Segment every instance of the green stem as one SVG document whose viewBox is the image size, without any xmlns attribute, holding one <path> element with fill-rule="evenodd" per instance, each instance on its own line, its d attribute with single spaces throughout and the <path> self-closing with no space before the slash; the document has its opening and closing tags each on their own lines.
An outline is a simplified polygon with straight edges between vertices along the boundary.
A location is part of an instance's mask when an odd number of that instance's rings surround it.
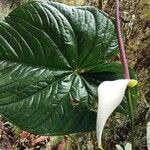
<svg viewBox="0 0 150 150">
<path fill-rule="evenodd" d="M 128 103 L 130 112 L 131 126 L 131 138 L 132 146 L 132 150 L 135 150 L 135 143 L 134 130 L 134 113 L 132 104 L 132 100 L 129 86 L 127 89 Z"/>
</svg>

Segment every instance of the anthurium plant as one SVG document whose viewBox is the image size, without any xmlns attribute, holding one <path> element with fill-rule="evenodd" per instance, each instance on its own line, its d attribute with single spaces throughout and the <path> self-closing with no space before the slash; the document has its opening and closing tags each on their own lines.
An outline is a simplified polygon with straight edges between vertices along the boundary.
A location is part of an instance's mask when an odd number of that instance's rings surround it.
<svg viewBox="0 0 150 150">
<path fill-rule="evenodd" d="M 123 78 L 123 70 L 121 64 L 112 61 L 114 57 L 119 53 L 117 51 L 118 47 L 116 33 L 114 25 L 105 13 L 93 7 L 74 7 L 52 2 L 35 2 L 37 1 L 28 3 L 17 8 L 6 17 L 0 21 L 0 114 L 16 125 L 23 129 L 36 134 L 49 135 L 60 135 L 78 132 L 85 132 L 94 131 L 96 128 L 97 107 L 98 99 L 98 94 L 97 90 L 100 83 L 104 81 L 110 81 Z M 127 100 L 127 96 L 123 96 L 123 101 L 116 111 L 126 115 L 129 111 Z M 133 105 L 136 103 L 137 91 L 135 88 L 131 90 L 131 94 Z M 131 78 L 136 79 L 135 74 L 133 70 L 129 69 Z"/>
</svg>

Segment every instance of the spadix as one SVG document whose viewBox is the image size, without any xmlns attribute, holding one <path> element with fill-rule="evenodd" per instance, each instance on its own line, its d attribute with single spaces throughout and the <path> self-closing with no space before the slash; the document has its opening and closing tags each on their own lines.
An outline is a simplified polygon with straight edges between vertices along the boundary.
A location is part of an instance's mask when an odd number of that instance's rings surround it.
<svg viewBox="0 0 150 150">
<path fill-rule="evenodd" d="M 121 102 L 125 93 L 127 86 L 132 87 L 136 85 L 137 83 L 137 81 L 136 80 L 124 79 L 119 79 L 121 80 L 109 81 L 105 81 L 100 84 L 98 88 L 98 107 L 97 120 L 97 124 L 96 131 L 98 142 L 98 146 L 101 150 L 102 149 L 101 142 L 102 132 L 104 128 L 104 126 L 108 118 Z"/>
</svg>

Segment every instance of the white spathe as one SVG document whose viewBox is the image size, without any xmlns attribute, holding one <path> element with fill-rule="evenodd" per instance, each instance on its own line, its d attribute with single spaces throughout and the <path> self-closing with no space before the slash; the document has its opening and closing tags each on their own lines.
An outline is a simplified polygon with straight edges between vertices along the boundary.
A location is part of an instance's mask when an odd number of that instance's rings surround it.
<svg viewBox="0 0 150 150">
<path fill-rule="evenodd" d="M 96 135 L 97 133 L 98 146 L 101 150 L 102 149 L 101 142 L 102 133 L 106 122 L 108 118 L 121 102 L 125 93 L 125 91 L 127 87 L 128 86 L 132 87 L 136 85 L 137 83 L 137 81 L 136 80 L 124 79 L 119 79 L 121 80 L 109 81 L 105 81 L 100 84 L 98 88 L 98 107 L 97 118 Z"/>
</svg>

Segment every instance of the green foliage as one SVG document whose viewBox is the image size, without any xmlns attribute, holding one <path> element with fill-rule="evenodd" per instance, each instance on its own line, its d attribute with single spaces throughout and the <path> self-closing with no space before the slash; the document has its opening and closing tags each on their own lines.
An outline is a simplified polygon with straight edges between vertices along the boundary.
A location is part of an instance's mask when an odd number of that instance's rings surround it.
<svg viewBox="0 0 150 150">
<path fill-rule="evenodd" d="M 107 15 L 91 7 L 70 7 L 62 4 L 41 2 L 32 2 L 19 7 L 16 9 L 7 17 L 0 22 L 0 113 L 12 122 L 20 127 L 33 133 L 47 135 L 58 135 L 79 132 L 85 132 L 95 130 L 96 112 L 92 110 L 95 109 L 97 101 L 97 87 L 102 81 L 123 78 L 122 73 L 122 67 L 120 64 L 112 63 L 108 63 L 116 54 L 117 42 L 113 23 L 107 18 Z M 120 111 L 125 112 L 129 109 L 126 105 L 126 97 L 124 103 L 120 106 Z M 131 95 L 136 99 L 136 93 L 134 90 Z M 132 77 L 134 78 L 134 73 L 132 73 Z"/>
</svg>

